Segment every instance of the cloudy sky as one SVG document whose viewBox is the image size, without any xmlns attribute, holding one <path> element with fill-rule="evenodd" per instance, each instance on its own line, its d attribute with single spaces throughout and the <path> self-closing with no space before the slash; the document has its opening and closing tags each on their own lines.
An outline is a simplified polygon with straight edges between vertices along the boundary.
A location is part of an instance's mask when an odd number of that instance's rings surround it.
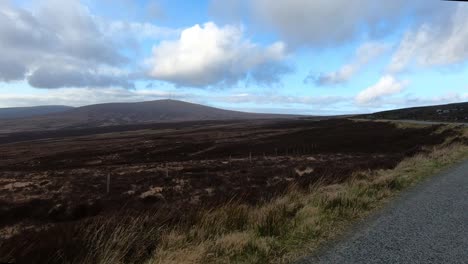
<svg viewBox="0 0 468 264">
<path fill-rule="evenodd" d="M 468 101 L 468 3 L 445 2 L 436 0 L 398 0 L 386 1 L 364 0 L 127 0 L 0 0 L 0 107 L 43 105 L 63 105 L 80 106 L 95 103 L 137 101 L 171 98 L 219 107 L 246 111 L 315 114 L 340 114 L 366 112 L 411 106 Z"/>
</svg>

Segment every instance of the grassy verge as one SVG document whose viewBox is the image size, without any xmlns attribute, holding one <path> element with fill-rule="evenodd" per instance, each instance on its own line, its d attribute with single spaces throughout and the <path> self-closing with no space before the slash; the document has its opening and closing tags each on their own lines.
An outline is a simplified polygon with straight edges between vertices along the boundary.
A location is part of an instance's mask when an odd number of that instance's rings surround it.
<svg viewBox="0 0 468 264">
<path fill-rule="evenodd" d="M 338 185 L 312 187 L 307 193 L 292 189 L 288 194 L 265 205 L 251 208 L 232 205 L 207 214 L 201 222 L 193 227 L 189 232 L 174 230 L 163 238 L 164 243 L 148 263 L 290 263 L 299 257 L 311 252 L 324 242 L 343 232 L 347 226 L 355 220 L 365 216 L 398 192 L 468 156 L 468 148 L 460 144 L 452 144 L 434 148 L 429 153 L 421 154 L 403 161 L 393 170 L 387 170 L 356 173 L 352 180 Z"/>
<path fill-rule="evenodd" d="M 292 187 L 285 195 L 262 205 L 252 206 L 232 203 L 211 211 L 201 212 L 192 224 L 182 224 L 177 227 L 154 226 L 150 217 L 119 219 L 109 219 L 102 222 L 85 225 L 75 232 L 78 239 L 73 245 L 77 248 L 67 249 L 79 255 L 79 260 L 75 263 L 146 263 L 150 264 L 219 263 L 290 263 L 302 256 L 309 254 L 325 242 L 341 234 L 349 225 L 378 208 L 400 191 L 411 186 L 459 161 L 468 158 L 468 147 L 465 143 L 468 136 L 468 129 L 456 128 L 460 132 L 458 136 L 448 139 L 444 144 L 426 149 L 421 153 L 404 160 L 395 169 L 387 170 L 356 172 L 351 179 L 341 184 L 312 186 L 307 190 Z"/>
</svg>

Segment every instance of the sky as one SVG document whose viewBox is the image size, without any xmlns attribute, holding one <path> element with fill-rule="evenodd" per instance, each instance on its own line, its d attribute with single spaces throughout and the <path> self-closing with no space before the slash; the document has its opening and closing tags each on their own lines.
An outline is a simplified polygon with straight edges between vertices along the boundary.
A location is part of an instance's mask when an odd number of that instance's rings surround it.
<svg viewBox="0 0 468 264">
<path fill-rule="evenodd" d="M 320 115 L 362 113 L 407 107 L 468 101 L 468 3 L 449 2 L 434 0 L 399 0 L 385 1 L 363 0 L 125 0 L 0 0 L 0 107 L 12 107 L 42 105 L 61 105 L 78 106 L 110 102 L 132 102 L 163 99 L 175 99 L 217 107 L 242 111 Z"/>
</svg>

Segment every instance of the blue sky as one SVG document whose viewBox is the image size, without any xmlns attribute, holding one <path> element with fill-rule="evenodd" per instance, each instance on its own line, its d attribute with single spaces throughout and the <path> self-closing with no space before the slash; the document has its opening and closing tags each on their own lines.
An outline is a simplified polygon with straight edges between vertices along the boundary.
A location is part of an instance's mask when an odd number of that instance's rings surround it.
<svg viewBox="0 0 468 264">
<path fill-rule="evenodd" d="M 388 1 L 360 0 L 358 4 L 345 0 L 208 0 L 194 1 L 172 0 L 81 0 L 16 1 L 0 0 L 0 47 L 5 55 L 0 58 L 0 107 L 40 105 L 66 105 L 79 106 L 98 103 L 140 101 L 170 98 L 230 109 L 259 112 L 294 113 L 324 115 L 368 112 L 414 106 L 468 101 L 468 4 L 427 0 L 404 1 L 400 0 Z"/>
</svg>

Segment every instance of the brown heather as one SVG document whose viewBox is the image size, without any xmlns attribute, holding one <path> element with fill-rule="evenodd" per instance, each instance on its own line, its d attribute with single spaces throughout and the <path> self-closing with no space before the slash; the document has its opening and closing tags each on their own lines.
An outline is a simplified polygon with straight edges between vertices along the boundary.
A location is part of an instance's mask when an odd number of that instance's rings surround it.
<svg viewBox="0 0 468 264">
<path fill-rule="evenodd" d="M 76 259 L 69 263 L 146 263 L 150 264 L 221 263 L 289 263 L 315 250 L 325 242 L 341 234 L 350 224 L 368 215 L 401 191 L 450 166 L 468 157 L 468 146 L 464 144 L 468 135 L 467 129 L 451 127 L 461 133 L 448 139 L 445 143 L 429 148 L 414 156 L 403 160 L 394 169 L 356 172 L 344 183 L 328 185 L 317 183 L 306 190 L 293 187 L 282 196 L 260 205 L 248 205 L 231 202 L 216 209 L 200 212 L 194 221 L 176 226 L 152 225 L 152 215 L 147 216 L 120 218 L 113 218 L 85 223 L 68 235 L 76 242 L 74 248 L 65 248 L 57 254 L 58 262 L 63 254 L 67 260 Z M 76 255 L 70 259 L 70 254 Z M 438 131 L 443 132 L 447 127 Z"/>
</svg>

